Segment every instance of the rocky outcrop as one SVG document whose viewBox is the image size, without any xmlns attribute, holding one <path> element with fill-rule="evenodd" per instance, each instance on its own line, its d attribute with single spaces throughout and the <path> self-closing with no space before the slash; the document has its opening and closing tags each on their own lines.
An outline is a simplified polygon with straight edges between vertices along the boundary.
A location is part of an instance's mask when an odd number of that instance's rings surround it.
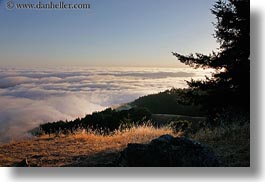
<svg viewBox="0 0 265 182">
<path fill-rule="evenodd" d="M 122 151 L 118 160 L 118 166 L 131 167 L 219 167 L 219 162 L 217 158 L 211 149 L 203 145 L 198 142 L 192 141 L 185 137 L 179 137 L 175 138 L 170 135 L 164 135 L 156 139 L 155 139 L 148 144 L 128 144 L 127 148 L 123 151 Z"/>
</svg>

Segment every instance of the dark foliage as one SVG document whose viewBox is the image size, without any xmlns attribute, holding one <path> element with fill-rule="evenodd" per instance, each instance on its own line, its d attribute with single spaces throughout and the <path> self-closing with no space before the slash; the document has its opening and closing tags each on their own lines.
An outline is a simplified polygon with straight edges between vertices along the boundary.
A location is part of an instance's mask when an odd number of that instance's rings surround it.
<svg viewBox="0 0 265 182">
<path fill-rule="evenodd" d="M 211 11 L 216 16 L 217 22 L 214 24 L 215 28 L 215 32 L 214 36 L 220 45 L 218 52 L 214 52 L 209 55 L 205 55 L 198 53 L 187 56 L 184 56 L 178 53 L 173 53 L 181 62 L 195 68 L 212 68 L 216 71 L 213 73 L 211 78 L 207 78 L 206 81 L 197 81 L 191 80 L 188 84 L 191 89 L 189 95 L 192 102 L 199 103 L 203 105 L 205 109 L 209 112 L 209 116 L 213 118 L 219 112 L 225 108 L 230 107 L 239 108 L 244 111 L 249 112 L 250 102 L 250 58 L 249 60 L 250 52 L 250 4 L 249 0 L 230 0 L 226 1 L 218 0 Z"/>
<path fill-rule="evenodd" d="M 191 132 L 192 129 L 191 128 L 192 123 L 186 120 L 180 120 L 176 121 L 171 121 L 171 123 L 169 125 L 175 133 L 182 132 L 185 134 L 189 134 L 187 133 Z"/>
<path fill-rule="evenodd" d="M 84 118 L 80 119 L 79 118 L 73 121 L 61 121 L 50 123 L 40 125 L 40 129 L 46 134 L 57 134 L 61 133 L 66 134 L 73 133 L 78 130 L 84 130 L 84 128 L 87 132 L 90 130 L 95 130 L 101 134 L 108 134 L 113 131 L 118 129 L 123 126 L 129 127 L 136 124 L 139 125 L 149 121 L 151 117 L 151 113 L 147 109 L 143 108 L 135 108 L 128 110 L 117 111 L 109 108 L 105 110 L 100 112 L 94 112 L 93 114 L 85 116 Z"/>
<path fill-rule="evenodd" d="M 173 114 L 177 115 L 194 116 L 204 116 L 205 114 L 201 108 L 202 107 L 198 104 L 193 104 L 189 102 L 188 104 L 187 99 L 185 96 L 190 92 L 186 89 L 176 89 L 172 88 L 174 89 L 164 91 L 157 94 L 154 94 L 141 97 L 133 102 L 132 101 L 132 105 L 136 105 L 135 106 L 148 108 L 153 114 Z"/>
</svg>

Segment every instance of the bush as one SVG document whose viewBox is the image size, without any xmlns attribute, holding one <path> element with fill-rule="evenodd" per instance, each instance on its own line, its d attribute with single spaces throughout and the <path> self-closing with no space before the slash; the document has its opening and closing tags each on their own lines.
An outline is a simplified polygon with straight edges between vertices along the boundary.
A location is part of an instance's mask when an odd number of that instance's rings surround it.
<svg viewBox="0 0 265 182">
<path fill-rule="evenodd" d="M 175 132 L 173 133 L 183 132 L 185 134 L 189 134 L 187 133 L 191 132 L 191 127 L 192 123 L 190 121 L 184 120 L 179 120 L 177 121 L 171 121 L 169 125 L 169 127 Z"/>
<path fill-rule="evenodd" d="M 110 108 L 100 112 L 95 112 L 89 115 L 88 115 L 81 119 L 78 118 L 73 121 L 59 121 L 51 123 L 48 123 L 40 125 L 41 131 L 46 134 L 53 134 L 57 135 L 62 133 L 66 135 L 68 134 L 72 134 L 79 130 L 85 130 L 88 132 L 91 130 L 102 132 L 99 134 L 108 134 L 118 129 L 122 126 L 126 126 L 126 128 L 136 125 L 141 125 L 146 122 L 150 121 L 151 113 L 145 108 L 134 108 L 127 110 L 117 111 Z"/>
</svg>

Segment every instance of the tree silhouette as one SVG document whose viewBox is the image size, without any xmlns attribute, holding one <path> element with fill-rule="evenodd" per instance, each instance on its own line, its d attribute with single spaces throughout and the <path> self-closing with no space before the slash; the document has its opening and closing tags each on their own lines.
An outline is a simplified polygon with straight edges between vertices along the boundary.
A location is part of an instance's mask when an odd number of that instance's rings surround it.
<svg viewBox="0 0 265 182">
<path fill-rule="evenodd" d="M 250 52 L 250 0 L 226 0 L 228 1 L 218 0 L 210 11 L 216 16 L 217 23 L 214 23 L 215 28 L 215 32 L 214 36 L 220 45 L 219 50 L 208 55 L 198 53 L 185 56 L 174 52 L 173 55 L 177 57 L 179 61 L 196 69 L 199 68 L 212 68 L 215 70 L 211 77 L 206 77 L 206 80 L 195 81 L 193 80 L 187 82 L 190 88 L 191 88 L 192 102 L 200 103 L 213 115 L 225 108 L 231 107 L 243 109 L 245 111 L 249 111 L 250 103 L 250 58 L 249 60 Z"/>
</svg>

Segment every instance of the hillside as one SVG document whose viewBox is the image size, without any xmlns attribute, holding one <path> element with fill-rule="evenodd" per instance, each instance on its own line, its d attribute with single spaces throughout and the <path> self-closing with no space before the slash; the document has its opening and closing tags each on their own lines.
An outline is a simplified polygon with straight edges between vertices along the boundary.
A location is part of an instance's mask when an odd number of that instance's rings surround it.
<svg viewBox="0 0 265 182">
<path fill-rule="evenodd" d="M 31 166 L 43 166 L 41 167 L 51 166 L 56 167 L 70 165 L 70 166 L 88 159 L 87 166 L 95 166 L 102 165 L 106 166 L 111 165 L 111 160 L 115 160 L 115 156 L 120 151 L 126 147 L 128 143 L 147 143 L 156 138 L 164 134 L 170 134 L 176 136 L 172 131 L 167 128 L 161 128 L 157 129 L 150 126 L 143 126 L 139 127 L 134 127 L 122 132 L 118 131 L 111 135 L 102 135 L 92 132 L 88 134 L 84 133 L 79 133 L 72 135 L 65 136 L 64 134 L 57 137 L 53 135 L 50 136 L 46 135 L 34 138 L 32 140 L 16 141 L 0 146 L 0 166 L 17 166 L 15 165 L 26 158 Z"/>
<path fill-rule="evenodd" d="M 40 166 L 44 167 L 49 166 L 115 166 L 115 161 L 120 152 L 130 143 L 136 143 L 143 144 L 148 143 L 152 140 L 166 134 L 174 136 L 186 136 L 194 140 L 202 143 L 212 148 L 216 155 L 221 161 L 221 166 L 250 166 L 250 126 L 247 114 L 243 113 L 233 113 L 231 116 L 224 112 L 218 119 L 220 123 L 225 123 L 227 124 L 213 127 L 200 124 L 206 121 L 206 117 L 196 117 L 193 115 L 203 115 L 198 106 L 190 106 L 182 105 L 178 102 L 181 98 L 175 96 L 180 93 L 179 90 L 171 90 L 143 97 L 129 104 L 131 106 L 124 109 L 107 109 L 101 112 L 97 112 L 80 119 L 80 118 L 73 121 L 60 121 L 41 125 L 40 135 L 24 141 L 13 141 L 7 144 L 0 145 L 0 166 L 21 166 L 20 162 L 26 160 L 30 166 Z M 183 131 L 177 130 L 170 125 L 172 121 L 177 122 L 188 122 L 191 124 L 188 129 Z M 168 101 L 172 99 L 171 106 L 174 107 L 169 114 L 163 113 L 163 107 L 168 102 L 163 102 L 163 98 Z M 176 113 L 183 114 L 188 113 L 177 109 L 185 107 L 189 111 L 193 108 L 198 108 L 190 115 L 177 115 Z M 150 99 L 153 100 L 153 104 L 159 104 L 154 107 L 149 107 Z"/>
<path fill-rule="evenodd" d="M 113 162 L 115 161 L 120 151 L 126 147 L 128 143 L 148 143 L 152 140 L 164 134 L 170 134 L 174 136 L 180 136 L 182 133 L 174 134 L 169 128 L 161 128 L 157 129 L 149 126 L 144 126 L 142 127 L 135 127 L 123 132 L 117 132 L 111 136 L 105 135 L 105 136 L 94 133 L 84 134 L 86 133 L 80 133 L 73 135 L 66 136 L 62 135 L 58 137 L 45 135 L 46 136 L 37 137 L 31 140 L 19 141 L 15 141 L 4 145 L 0 145 L 0 166 L 15 166 L 21 161 L 26 159 L 31 166 L 40 166 L 44 167 L 51 166 L 55 167 L 64 166 L 115 166 Z M 202 142 L 212 148 L 221 162 L 221 166 L 242 167 L 246 167 L 250 166 L 250 153 L 249 124 L 241 125 L 235 124 L 224 128 L 203 129 L 194 134 L 190 135 L 191 139 Z"/>
<path fill-rule="evenodd" d="M 57 135 L 61 133 L 66 134 L 72 134 L 76 131 L 81 130 L 86 130 L 87 132 L 92 129 L 93 130 L 101 131 L 101 134 L 108 134 L 122 127 L 129 127 L 132 125 L 140 125 L 148 122 L 155 126 L 165 126 L 169 125 L 173 121 L 187 121 L 191 123 L 194 131 L 200 129 L 200 125 L 205 123 L 206 119 L 204 116 L 204 113 L 199 105 L 188 105 L 183 103 L 183 95 L 188 89 L 173 89 L 162 92 L 155 94 L 144 96 L 130 103 L 125 104 L 115 108 L 108 108 L 102 111 L 93 113 L 85 116 L 85 117 L 76 119 L 71 121 L 61 121 L 51 122 L 40 125 L 40 134 L 55 134 Z"/>
<path fill-rule="evenodd" d="M 205 116 L 205 112 L 201 109 L 201 106 L 197 105 L 191 105 L 185 104 L 184 100 L 183 95 L 186 91 L 185 89 L 177 89 L 173 88 L 170 90 L 166 90 L 166 91 L 141 97 L 134 101 L 129 104 L 133 107 L 139 107 L 148 108 L 151 113 L 156 114 L 165 114 L 180 115 L 197 117 L 201 117 Z"/>
</svg>

